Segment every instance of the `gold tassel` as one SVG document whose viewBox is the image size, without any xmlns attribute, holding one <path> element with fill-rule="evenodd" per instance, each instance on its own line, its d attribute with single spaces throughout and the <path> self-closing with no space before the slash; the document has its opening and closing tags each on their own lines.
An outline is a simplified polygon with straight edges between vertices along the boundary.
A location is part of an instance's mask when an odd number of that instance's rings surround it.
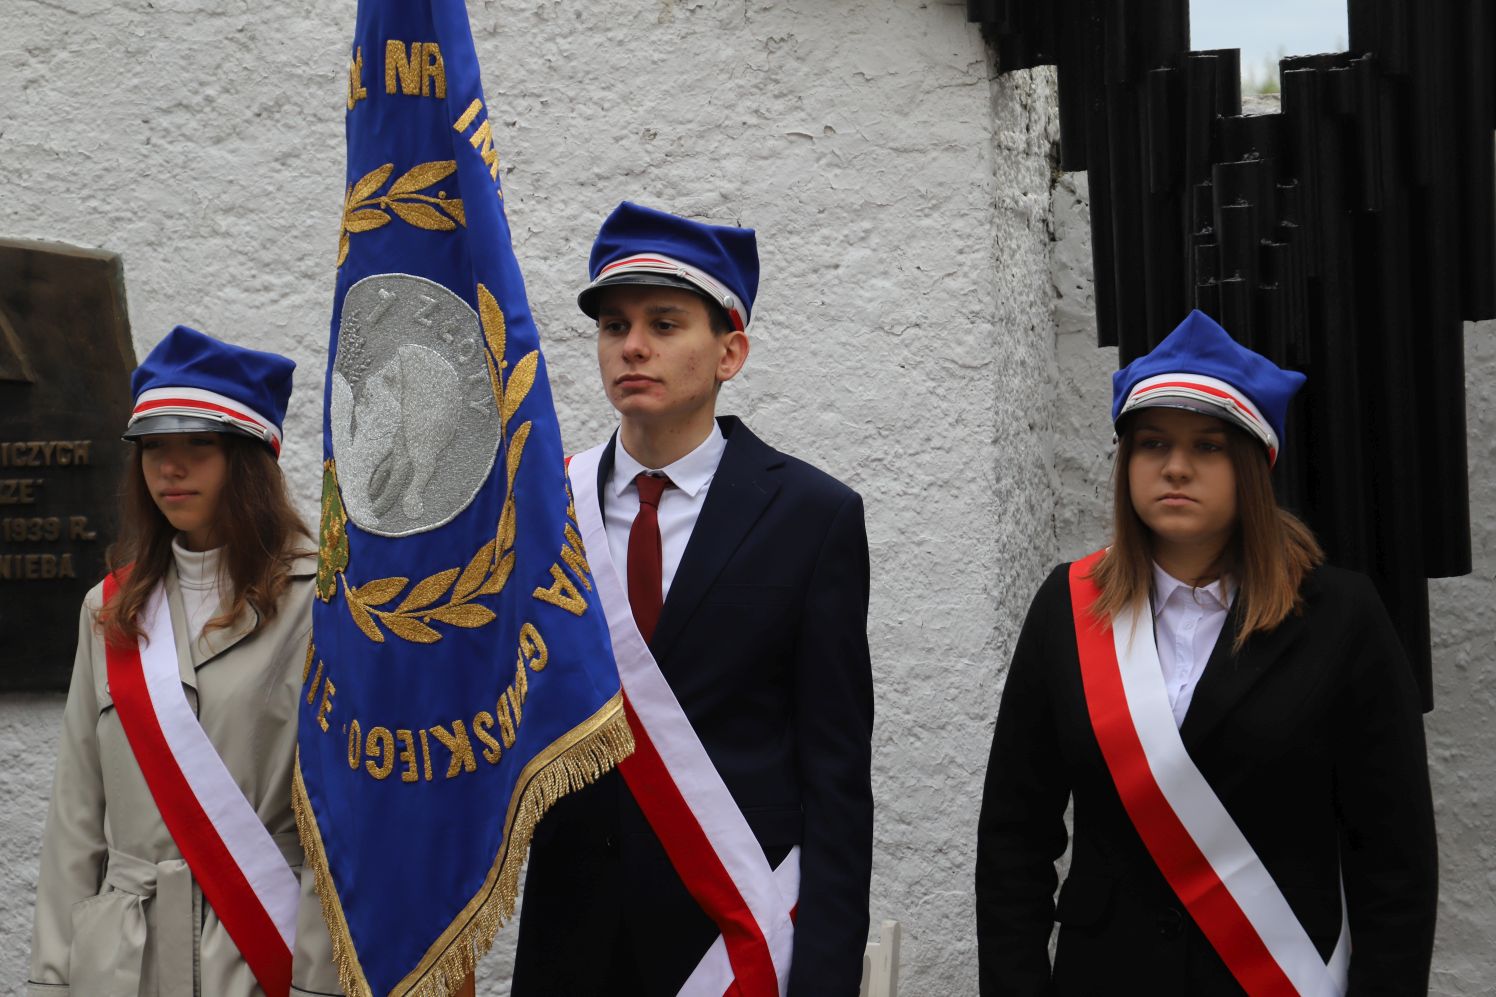
<svg viewBox="0 0 1496 997">
<path fill-rule="evenodd" d="M 338 971 L 341 986 L 346 997 L 373 997 L 364 978 L 329 870 L 322 840 L 302 779 L 298 746 L 293 774 L 292 803 L 298 834 L 303 846 L 305 861 L 313 870 L 315 887 L 332 943 L 334 961 Z"/>
<path fill-rule="evenodd" d="M 498 930 L 513 916 L 517 905 L 519 876 L 536 826 L 548 810 L 563 796 L 593 783 L 634 751 L 635 743 L 622 706 L 621 693 L 614 696 L 594 714 L 533 759 L 519 777 L 517 798 L 511 800 L 500 850 L 482 887 L 453 922 L 463 924 L 461 931 L 449 926 L 429 949 L 417 967 L 390 992 L 401 997 L 452 997 L 491 946 Z M 292 797 L 295 818 L 331 938 L 341 984 L 347 997 L 373 997 L 356 953 L 328 867 L 321 837 L 302 781 L 298 750 Z"/>
</svg>

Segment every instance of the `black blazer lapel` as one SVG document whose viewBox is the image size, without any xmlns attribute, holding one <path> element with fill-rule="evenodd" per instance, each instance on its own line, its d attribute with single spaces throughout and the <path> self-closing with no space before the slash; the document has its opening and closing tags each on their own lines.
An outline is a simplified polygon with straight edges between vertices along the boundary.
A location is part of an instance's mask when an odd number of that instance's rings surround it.
<svg viewBox="0 0 1496 997">
<path fill-rule="evenodd" d="M 1192 749 L 1204 741 L 1214 729 L 1241 701 L 1258 681 L 1284 654 L 1300 635 L 1304 619 L 1298 615 L 1290 615 L 1272 632 L 1251 637 L 1238 655 L 1232 649 L 1241 624 L 1241 603 L 1239 599 L 1234 604 L 1205 668 L 1180 729 L 1181 737 L 1187 749 Z"/>
<path fill-rule="evenodd" d="M 728 444 L 711 482 L 706 499 L 675 574 L 650 646 L 657 660 L 662 660 L 705 594 L 741 542 L 773 500 L 780 487 L 773 469 L 784 466 L 784 457 L 753 435 L 736 417 L 724 417 L 718 420 Z"/>
</svg>

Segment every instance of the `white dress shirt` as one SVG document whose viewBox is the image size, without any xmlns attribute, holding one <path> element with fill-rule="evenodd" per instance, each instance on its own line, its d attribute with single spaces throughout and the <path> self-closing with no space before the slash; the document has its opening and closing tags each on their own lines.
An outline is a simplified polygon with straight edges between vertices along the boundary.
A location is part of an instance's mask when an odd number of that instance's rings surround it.
<svg viewBox="0 0 1496 997">
<path fill-rule="evenodd" d="M 1201 588 L 1195 588 L 1171 576 L 1155 563 L 1153 567 L 1153 593 L 1152 606 L 1156 644 L 1163 677 L 1176 725 L 1182 724 L 1196 688 L 1226 621 L 1235 592 L 1235 585 L 1227 575 Z"/>
<path fill-rule="evenodd" d="M 726 440 L 715 420 L 710 435 L 693 451 L 664 468 L 647 468 L 626 451 L 620 438 L 615 438 L 612 475 L 605 488 L 604 520 L 610 554 L 621 576 L 626 579 L 629 534 L 639 507 L 638 489 L 633 480 L 641 472 L 664 473 L 673 484 L 662 493 L 658 508 L 658 516 L 662 545 L 662 598 L 667 597 L 674 577 L 726 446 Z"/>
<path fill-rule="evenodd" d="M 204 551 L 191 551 L 182 546 L 180 535 L 172 540 L 172 550 L 178 577 L 179 587 L 187 617 L 187 631 L 194 641 L 200 637 L 207 622 L 221 611 L 220 548 Z"/>
</svg>

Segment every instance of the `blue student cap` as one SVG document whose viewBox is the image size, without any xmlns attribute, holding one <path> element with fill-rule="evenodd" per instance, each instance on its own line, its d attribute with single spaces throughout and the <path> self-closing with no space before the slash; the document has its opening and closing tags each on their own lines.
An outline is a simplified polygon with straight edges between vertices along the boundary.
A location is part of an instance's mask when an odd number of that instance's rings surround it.
<svg viewBox="0 0 1496 997">
<path fill-rule="evenodd" d="M 122 438 L 131 439 L 152 434 L 208 431 L 242 434 L 261 440 L 278 456 L 281 448 L 283 422 L 292 388 L 294 361 L 278 354 L 254 350 L 225 343 L 189 327 L 177 325 L 156 346 L 132 374 L 131 387 L 135 405 Z"/>
<path fill-rule="evenodd" d="M 733 328 L 741 331 L 747 326 L 758 285 L 759 265 L 755 232 L 751 229 L 707 224 L 624 201 L 603 222 L 593 246 L 589 262 L 590 283 L 578 294 L 578 305 L 589 318 L 597 318 L 599 292 L 606 287 L 625 284 L 677 287 L 697 293 L 724 309 Z"/>
<path fill-rule="evenodd" d="M 1271 465 L 1280 451 L 1288 403 L 1307 379 L 1301 373 L 1280 369 L 1273 362 L 1237 343 L 1219 324 L 1198 310 L 1193 310 L 1156 348 L 1113 374 L 1113 423 L 1133 410 L 1148 407 L 1170 407 L 1187 409 L 1218 417 L 1242 428 L 1264 444 Z"/>
</svg>

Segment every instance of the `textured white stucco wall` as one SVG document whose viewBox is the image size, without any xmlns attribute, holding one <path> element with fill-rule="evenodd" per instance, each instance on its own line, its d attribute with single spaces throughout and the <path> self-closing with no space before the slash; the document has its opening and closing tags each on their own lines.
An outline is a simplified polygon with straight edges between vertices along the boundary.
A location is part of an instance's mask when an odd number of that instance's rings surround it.
<svg viewBox="0 0 1496 997">
<path fill-rule="evenodd" d="M 1425 721 L 1440 852 L 1440 905 L 1430 993 L 1442 997 L 1496 994 L 1496 431 L 1496 320 L 1465 325 L 1466 380 L 1473 563 L 1471 575 L 1430 582 L 1435 707 Z M 1054 189 L 1052 273 L 1058 376 L 1055 411 L 1055 464 L 1060 486 L 1055 508 L 1058 545 L 1067 560 L 1098 547 L 1109 534 L 1111 435 L 1105 419 L 1111 399 L 1110 376 L 1117 365 L 1116 348 L 1097 349 L 1086 178 L 1081 174 L 1062 177 Z"/>
<path fill-rule="evenodd" d="M 976 990 L 970 894 L 974 821 L 1000 669 L 1028 595 L 1053 555 L 1045 442 L 1031 428 L 1049 390 L 1048 161 L 1053 99 L 1048 74 L 992 79 L 985 47 L 959 2 L 671 0 L 640 4 L 474 0 L 469 5 L 505 168 L 506 204 L 544 339 L 567 444 L 582 447 L 609 431 L 613 419 L 596 382 L 593 335 L 572 304 L 595 225 L 622 198 L 760 229 L 764 268 L 747 371 L 721 398 L 770 441 L 827 468 L 865 493 L 874 576 L 870 633 L 877 681 L 876 780 L 878 823 L 872 915 L 902 920 L 905 994 L 961 994 Z M 8 0 L 0 40 L 0 233 L 121 252 L 137 351 L 143 355 L 176 321 L 294 356 L 302 365 L 282 460 L 305 512 L 312 513 L 320 446 L 317 426 L 343 168 L 343 85 L 354 4 L 319 0 L 268 14 L 262 4 L 200 0 Z M 24 973 L 37 854 L 61 699 L 54 696 L 0 697 L 0 939 L 0 990 L 13 990 Z M 513 931 L 505 931 L 480 972 L 482 993 L 505 994 Z"/>
</svg>

